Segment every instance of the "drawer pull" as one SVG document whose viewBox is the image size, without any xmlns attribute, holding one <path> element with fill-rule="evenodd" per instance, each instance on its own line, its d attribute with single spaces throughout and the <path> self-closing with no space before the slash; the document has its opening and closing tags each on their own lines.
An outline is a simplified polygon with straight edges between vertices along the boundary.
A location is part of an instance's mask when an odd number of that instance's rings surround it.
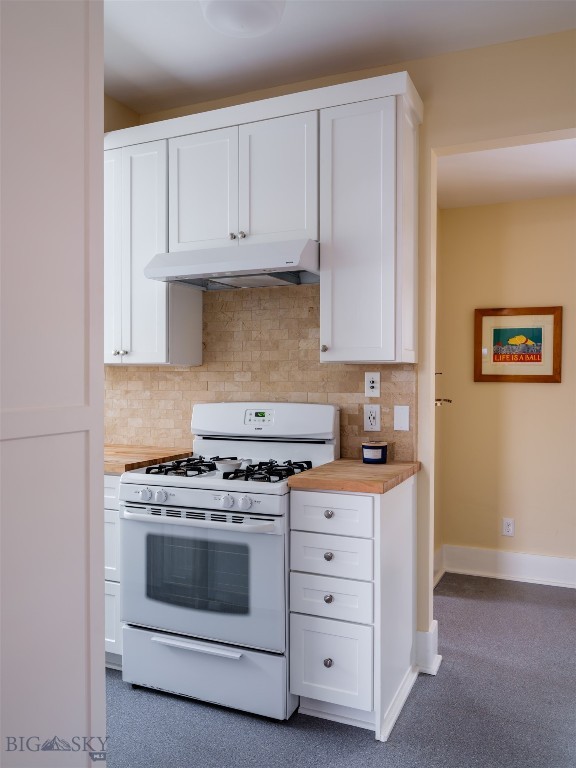
<svg viewBox="0 0 576 768">
<path fill-rule="evenodd" d="M 334 662 L 333 661 L 331 658 L 327 658 L 325 659 L 324 659 L 323 663 L 326 668 L 328 668 L 332 667 Z"/>
<path fill-rule="evenodd" d="M 334 554 L 331 552 L 328 552 L 324 553 L 324 558 L 326 561 L 330 561 L 334 558 Z"/>
<path fill-rule="evenodd" d="M 330 510 L 328 509 L 324 511 L 324 514 L 325 518 L 330 519 L 334 516 L 334 514 L 333 510 Z"/>
<path fill-rule="evenodd" d="M 193 651 L 205 654 L 238 660 L 242 657 L 243 653 L 217 648 L 212 648 L 208 646 L 204 646 L 182 640 L 157 636 L 154 636 L 150 639 L 154 642 L 164 645 L 176 648 Z"/>
<path fill-rule="evenodd" d="M 324 602 L 328 604 L 332 603 L 334 600 L 334 598 L 332 594 L 328 594 L 324 596 Z"/>
</svg>

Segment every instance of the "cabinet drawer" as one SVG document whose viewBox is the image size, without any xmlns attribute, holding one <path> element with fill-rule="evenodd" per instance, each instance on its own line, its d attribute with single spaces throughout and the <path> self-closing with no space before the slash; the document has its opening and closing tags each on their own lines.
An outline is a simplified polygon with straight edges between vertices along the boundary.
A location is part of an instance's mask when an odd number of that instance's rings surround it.
<svg viewBox="0 0 576 768">
<path fill-rule="evenodd" d="M 373 640 L 372 627 L 363 626 L 325 619 L 293 614 L 290 618 L 291 663 L 290 668 L 290 691 L 294 694 L 367 711 L 371 711 L 373 707 L 373 672 L 372 663 Z"/>
<path fill-rule="evenodd" d="M 373 620 L 373 583 L 299 573 L 290 573 L 290 610 L 295 612 L 308 614 L 328 618 L 355 622 L 363 624 L 371 624 Z"/>
<path fill-rule="evenodd" d="M 287 710 L 287 683 L 286 660 L 284 656 L 247 650 L 243 648 L 199 641 L 190 638 L 137 629 L 124 626 L 123 631 L 124 656 L 123 661 L 123 681 L 159 689 L 278 719 L 285 719 Z"/>
<path fill-rule="evenodd" d="M 373 578 L 373 549 L 372 540 L 358 539 L 347 537 L 292 531 L 291 536 L 291 570 L 369 581 Z"/>
<path fill-rule="evenodd" d="M 311 492 L 305 491 L 292 491 L 291 496 L 291 529 L 298 530 L 369 538 L 373 536 L 373 499 L 369 496 L 356 496 L 344 494 Z"/>
<path fill-rule="evenodd" d="M 104 505 L 105 509 L 119 509 L 119 495 L 120 475 L 104 475 Z"/>
</svg>

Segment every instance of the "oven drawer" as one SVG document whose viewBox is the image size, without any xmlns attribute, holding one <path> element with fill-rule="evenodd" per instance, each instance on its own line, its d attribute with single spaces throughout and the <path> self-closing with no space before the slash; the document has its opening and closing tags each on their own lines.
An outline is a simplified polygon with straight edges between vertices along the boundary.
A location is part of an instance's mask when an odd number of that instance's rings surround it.
<svg viewBox="0 0 576 768">
<path fill-rule="evenodd" d="M 348 494 L 311 492 L 295 490 L 291 492 L 291 529 L 296 530 L 369 538 L 373 537 L 373 499 L 369 496 L 357 496 Z"/>
<path fill-rule="evenodd" d="M 290 576 L 290 611 L 328 618 L 354 622 L 362 624 L 371 624 L 373 620 L 373 587 L 372 583 L 292 572 Z"/>
<path fill-rule="evenodd" d="M 123 626 L 123 662 L 122 677 L 125 682 L 158 689 L 278 719 L 285 719 L 287 707 L 287 674 L 285 657 L 245 650 L 240 647 L 202 642 L 187 637 L 150 631 Z"/>
<path fill-rule="evenodd" d="M 371 627 L 294 614 L 290 618 L 291 663 L 290 668 L 290 690 L 293 694 L 371 712 L 373 706 L 373 675 L 372 662 L 373 631 Z"/>
<path fill-rule="evenodd" d="M 325 575 L 369 581 L 373 579 L 373 540 L 362 539 L 340 536 L 332 536 L 321 534 L 292 531 L 291 536 L 291 570 L 315 573 Z"/>
</svg>

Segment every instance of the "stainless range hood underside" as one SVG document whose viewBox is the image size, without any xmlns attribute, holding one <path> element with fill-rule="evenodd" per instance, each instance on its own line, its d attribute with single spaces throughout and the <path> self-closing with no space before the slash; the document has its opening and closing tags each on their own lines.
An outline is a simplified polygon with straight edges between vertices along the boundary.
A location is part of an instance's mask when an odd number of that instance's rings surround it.
<svg viewBox="0 0 576 768">
<path fill-rule="evenodd" d="M 221 248 L 171 252 L 156 255 L 144 270 L 145 277 L 170 282 L 182 282 L 209 290 L 223 290 L 237 288 L 262 287 L 308 283 L 317 283 L 319 279 L 318 242 L 300 239 L 270 243 L 244 244 Z"/>
</svg>

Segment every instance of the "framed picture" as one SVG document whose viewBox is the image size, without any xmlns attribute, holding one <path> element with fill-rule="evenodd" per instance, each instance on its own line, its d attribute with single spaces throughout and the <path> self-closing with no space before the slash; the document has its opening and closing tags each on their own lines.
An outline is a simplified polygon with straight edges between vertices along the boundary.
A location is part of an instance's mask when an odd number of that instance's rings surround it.
<svg viewBox="0 0 576 768">
<path fill-rule="evenodd" d="M 474 347 L 474 382 L 525 382 L 560 383 L 561 376 L 562 307 L 528 307 L 518 308 L 475 309 Z"/>
</svg>

